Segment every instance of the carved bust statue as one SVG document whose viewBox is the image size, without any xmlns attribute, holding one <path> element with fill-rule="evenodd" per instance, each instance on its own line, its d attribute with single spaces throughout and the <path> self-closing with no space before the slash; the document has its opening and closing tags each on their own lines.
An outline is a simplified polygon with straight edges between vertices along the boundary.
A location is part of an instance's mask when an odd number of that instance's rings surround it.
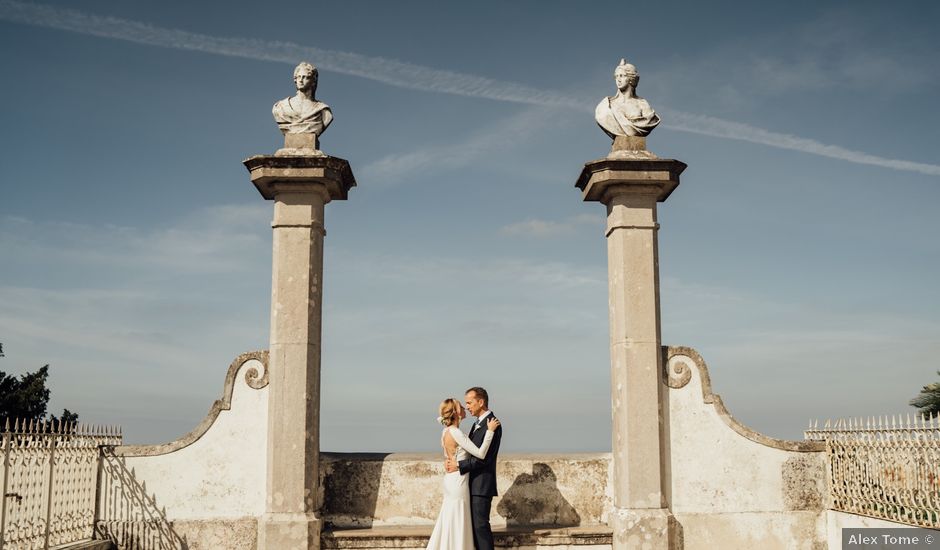
<svg viewBox="0 0 940 550">
<path fill-rule="evenodd" d="M 297 91 L 296 95 L 281 100 L 274 104 L 272 111 L 274 118 L 283 134 L 310 134 L 321 135 L 330 124 L 333 117 L 330 109 L 326 104 L 315 99 L 315 95 L 318 78 L 318 70 L 311 64 L 303 61 L 294 69 L 293 78 Z"/>
<path fill-rule="evenodd" d="M 614 72 L 614 79 L 619 92 L 614 96 L 603 98 L 597 106 L 595 112 L 595 118 L 599 126 L 612 138 L 619 136 L 634 136 L 645 137 L 659 124 L 661 120 L 646 100 L 636 95 L 636 89 L 639 79 L 636 67 L 622 59 Z"/>
</svg>

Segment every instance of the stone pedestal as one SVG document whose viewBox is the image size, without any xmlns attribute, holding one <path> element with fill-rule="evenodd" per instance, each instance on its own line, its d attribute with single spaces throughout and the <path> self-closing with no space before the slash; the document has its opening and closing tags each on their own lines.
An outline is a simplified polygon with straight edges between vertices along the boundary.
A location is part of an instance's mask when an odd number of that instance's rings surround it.
<svg viewBox="0 0 940 550">
<path fill-rule="evenodd" d="M 324 219 L 324 206 L 331 200 L 344 200 L 355 181 L 347 160 L 321 155 L 256 156 L 244 161 L 252 181 L 264 198 L 275 201 L 273 226 L 273 267 L 269 365 L 269 398 L 267 452 L 267 491 L 265 512 L 258 524 L 258 550 L 303 550 L 320 548 L 320 523 L 318 518 L 320 369 Z"/>
<path fill-rule="evenodd" d="M 275 156 L 311 156 L 326 157 L 327 155 L 318 149 L 319 145 L 318 135 L 310 133 L 300 133 L 296 134 L 284 134 L 284 147 L 275 152 Z"/>
<path fill-rule="evenodd" d="M 613 151 L 609 157 L 586 164 L 576 184 L 583 191 L 583 200 L 602 202 L 607 208 L 607 224 L 611 377 L 613 481 L 612 541 L 615 549 L 638 548 L 663 549 L 673 547 L 676 536 L 675 521 L 668 508 L 668 476 L 667 435 L 664 423 L 658 263 L 657 202 L 663 202 L 679 184 L 679 175 L 687 166 L 679 161 L 657 158 L 648 151 L 624 147 Z"/>
</svg>

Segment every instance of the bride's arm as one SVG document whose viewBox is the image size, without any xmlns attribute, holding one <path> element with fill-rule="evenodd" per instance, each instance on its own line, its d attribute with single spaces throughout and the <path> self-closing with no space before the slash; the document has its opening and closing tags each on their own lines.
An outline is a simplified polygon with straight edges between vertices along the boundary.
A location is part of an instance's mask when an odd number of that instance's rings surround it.
<svg viewBox="0 0 940 550">
<path fill-rule="evenodd" d="M 478 447 L 464 434 L 457 427 L 450 427 L 450 433 L 456 443 L 471 455 L 480 459 L 484 459 L 493 439 L 494 432 L 487 429 L 482 445 Z"/>
</svg>

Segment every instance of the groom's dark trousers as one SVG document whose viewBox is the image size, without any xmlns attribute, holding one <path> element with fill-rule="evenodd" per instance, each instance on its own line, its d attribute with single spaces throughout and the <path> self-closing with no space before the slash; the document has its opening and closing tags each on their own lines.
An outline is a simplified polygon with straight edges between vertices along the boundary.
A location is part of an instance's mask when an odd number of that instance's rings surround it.
<svg viewBox="0 0 940 550">
<path fill-rule="evenodd" d="M 488 452 L 483 460 L 472 457 L 459 463 L 460 474 L 469 473 L 469 480 L 471 503 L 471 515 L 474 543 L 476 550 L 493 550 L 494 546 L 492 531 L 489 520 L 492 501 L 492 497 L 497 496 L 496 477 L 496 463 L 501 439 L 502 427 L 496 429 Z M 485 420 L 496 417 L 492 413 L 484 418 L 481 426 L 479 420 L 471 431 L 469 437 L 477 447 L 482 444 L 486 430 Z"/>
</svg>

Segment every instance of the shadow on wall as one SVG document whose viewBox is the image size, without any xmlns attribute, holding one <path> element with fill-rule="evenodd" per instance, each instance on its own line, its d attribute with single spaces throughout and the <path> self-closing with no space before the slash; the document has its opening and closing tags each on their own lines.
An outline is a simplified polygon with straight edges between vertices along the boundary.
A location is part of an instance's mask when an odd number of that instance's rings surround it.
<svg viewBox="0 0 940 550">
<path fill-rule="evenodd" d="M 502 496 L 497 507 L 498 514 L 506 518 L 507 526 L 546 526 L 569 527 L 580 525 L 581 519 L 574 507 L 564 498 L 557 485 L 557 477 L 551 467 L 544 463 L 534 463 L 531 474 L 525 473 L 518 475 L 510 487 Z"/>
<path fill-rule="evenodd" d="M 375 516 L 384 462 L 389 453 L 321 453 L 321 485 L 323 489 L 323 514 L 327 528 L 342 527 L 371 528 Z"/>
<path fill-rule="evenodd" d="M 172 525 L 166 518 L 165 509 L 158 509 L 154 496 L 148 495 L 145 484 L 138 482 L 133 470 L 128 470 L 123 458 L 114 455 L 113 448 L 105 447 L 102 451 L 101 479 L 97 521 L 95 525 L 95 538 L 112 540 L 121 550 L 189 550 L 189 544 L 174 531 Z"/>
</svg>

